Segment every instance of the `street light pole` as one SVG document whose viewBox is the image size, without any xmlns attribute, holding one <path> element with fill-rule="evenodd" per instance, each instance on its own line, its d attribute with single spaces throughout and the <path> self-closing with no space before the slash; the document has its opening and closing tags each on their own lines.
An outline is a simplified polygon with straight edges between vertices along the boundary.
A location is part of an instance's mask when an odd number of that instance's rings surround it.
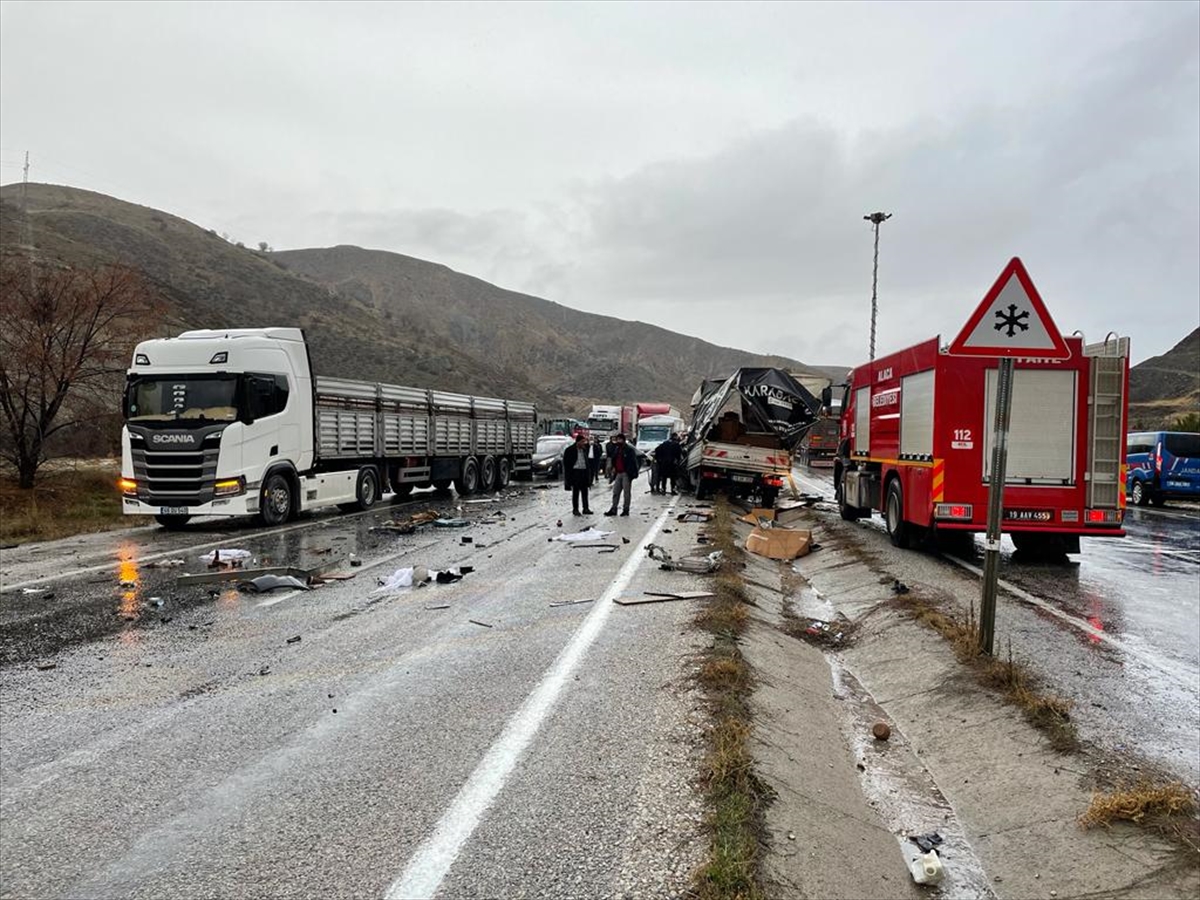
<svg viewBox="0 0 1200 900">
<path fill-rule="evenodd" d="M 874 225 L 874 255 L 870 330 L 869 361 L 873 362 L 875 355 L 877 307 L 877 286 L 879 243 L 879 226 L 885 221 L 891 217 L 890 213 L 876 212 L 862 217 Z"/>
</svg>

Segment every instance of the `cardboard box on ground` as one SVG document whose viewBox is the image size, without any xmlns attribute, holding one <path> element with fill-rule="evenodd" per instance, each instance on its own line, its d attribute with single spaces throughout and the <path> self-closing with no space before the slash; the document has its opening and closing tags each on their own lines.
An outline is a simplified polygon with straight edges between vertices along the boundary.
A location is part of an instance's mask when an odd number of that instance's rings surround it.
<svg viewBox="0 0 1200 900">
<path fill-rule="evenodd" d="M 777 560 L 791 560 L 807 555 L 811 548 L 811 530 L 792 529 L 773 524 L 776 520 L 775 509 L 755 508 L 740 519 L 755 526 L 746 539 L 745 549 L 754 554 Z"/>
</svg>

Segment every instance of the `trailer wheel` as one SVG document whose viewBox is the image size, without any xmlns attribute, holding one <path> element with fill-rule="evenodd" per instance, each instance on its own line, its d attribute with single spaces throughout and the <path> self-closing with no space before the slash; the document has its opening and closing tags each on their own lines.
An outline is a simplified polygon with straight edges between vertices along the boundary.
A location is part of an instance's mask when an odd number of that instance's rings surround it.
<svg viewBox="0 0 1200 900">
<path fill-rule="evenodd" d="M 511 466 L 510 461 L 507 457 L 503 457 L 498 461 L 497 476 L 497 488 L 502 489 L 507 488 L 510 482 L 511 474 Z"/>
<path fill-rule="evenodd" d="M 900 548 L 906 548 L 910 545 L 911 530 L 908 524 L 903 520 L 903 499 L 902 490 L 899 479 L 893 479 L 888 485 L 885 509 L 885 522 L 887 531 L 893 545 Z"/>
<path fill-rule="evenodd" d="M 495 489 L 497 474 L 497 468 L 496 461 L 494 457 L 489 456 L 484 458 L 480 467 L 480 477 L 479 490 L 484 493 L 490 493 Z"/>
<path fill-rule="evenodd" d="M 477 461 L 473 458 L 468 458 L 462 465 L 460 476 L 454 480 L 454 487 L 459 495 L 467 495 L 475 493 L 479 486 L 479 470 Z"/>
<path fill-rule="evenodd" d="M 168 531 L 176 531 L 182 529 L 190 519 L 191 515 L 156 515 L 154 519 Z"/>
<path fill-rule="evenodd" d="M 281 472 L 277 471 L 268 476 L 263 486 L 260 498 L 260 507 L 258 518 L 264 524 L 273 526 L 283 524 L 290 517 L 292 505 L 292 488 L 289 479 Z"/>
</svg>

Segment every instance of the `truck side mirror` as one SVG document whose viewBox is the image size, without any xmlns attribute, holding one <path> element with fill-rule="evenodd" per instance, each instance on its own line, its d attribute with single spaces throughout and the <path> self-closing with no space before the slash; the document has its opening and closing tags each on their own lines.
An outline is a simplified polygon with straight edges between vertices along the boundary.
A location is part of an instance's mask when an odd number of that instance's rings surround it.
<svg viewBox="0 0 1200 900">
<path fill-rule="evenodd" d="M 831 406 L 832 400 L 832 387 L 826 385 L 821 392 L 821 406 L 827 409 Z"/>
</svg>

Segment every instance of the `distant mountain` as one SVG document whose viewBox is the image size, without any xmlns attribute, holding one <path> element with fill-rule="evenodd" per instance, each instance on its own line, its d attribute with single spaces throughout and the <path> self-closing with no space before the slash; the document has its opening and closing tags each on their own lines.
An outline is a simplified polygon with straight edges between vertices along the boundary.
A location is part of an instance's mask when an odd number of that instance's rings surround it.
<svg viewBox="0 0 1200 900">
<path fill-rule="evenodd" d="M 580 412 L 593 402 L 667 401 L 685 408 L 699 382 L 741 366 L 764 365 L 805 372 L 811 368 L 795 360 L 721 347 L 655 326 L 577 311 L 553 302 L 507 290 L 436 264 L 399 254 L 348 246 L 280 252 L 261 252 L 235 245 L 179 217 L 89 191 L 55 185 L 28 185 L 29 226 L 38 254 L 73 264 L 116 262 L 137 266 L 162 289 L 171 309 L 163 333 L 194 327 L 296 325 L 306 328 L 317 372 L 445 389 L 534 399 L 545 412 Z M 25 225 L 19 184 L 0 187 L 0 244 L 10 253 L 21 244 Z"/>
<path fill-rule="evenodd" d="M 1169 425 L 1177 418 L 1191 412 L 1200 412 L 1200 328 L 1197 328 L 1165 354 L 1144 361 L 1131 369 L 1129 395 L 1130 404 L 1129 419 L 1131 428 L 1156 428 Z"/>
</svg>

